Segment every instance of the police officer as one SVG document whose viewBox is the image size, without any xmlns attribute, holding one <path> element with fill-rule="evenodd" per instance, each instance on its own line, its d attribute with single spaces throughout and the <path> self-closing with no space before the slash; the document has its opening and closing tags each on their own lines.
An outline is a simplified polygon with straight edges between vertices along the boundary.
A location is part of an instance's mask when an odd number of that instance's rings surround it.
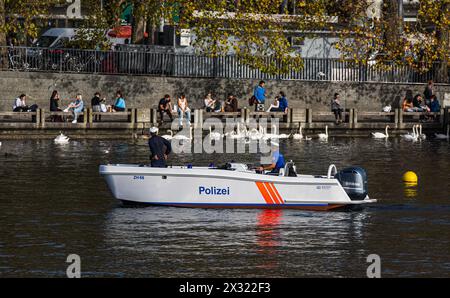
<svg viewBox="0 0 450 298">
<path fill-rule="evenodd" d="M 159 129 L 153 126 L 150 130 L 149 148 L 151 153 L 150 157 L 151 161 L 151 167 L 160 167 L 164 168 L 167 167 L 166 162 L 168 155 L 172 152 L 171 144 L 169 141 L 157 135 Z"/>
<path fill-rule="evenodd" d="M 279 148 L 279 144 L 275 142 L 271 141 L 272 155 L 272 163 L 268 165 L 262 166 L 261 166 L 255 170 L 260 172 L 267 171 L 271 171 L 267 174 L 279 174 L 280 169 L 284 168 L 285 166 L 285 160 L 283 154 L 280 153 Z"/>
</svg>

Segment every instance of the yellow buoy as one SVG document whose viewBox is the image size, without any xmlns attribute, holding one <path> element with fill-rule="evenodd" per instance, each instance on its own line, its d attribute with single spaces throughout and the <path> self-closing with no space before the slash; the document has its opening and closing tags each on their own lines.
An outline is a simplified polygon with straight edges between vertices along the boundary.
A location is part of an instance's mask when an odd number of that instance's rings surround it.
<svg viewBox="0 0 450 298">
<path fill-rule="evenodd" d="M 418 183 L 418 179 L 417 174 L 411 171 L 407 171 L 409 172 L 404 173 L 403 177 L 403 181 L 410 184 L 416 184 Z"/>
</svg>

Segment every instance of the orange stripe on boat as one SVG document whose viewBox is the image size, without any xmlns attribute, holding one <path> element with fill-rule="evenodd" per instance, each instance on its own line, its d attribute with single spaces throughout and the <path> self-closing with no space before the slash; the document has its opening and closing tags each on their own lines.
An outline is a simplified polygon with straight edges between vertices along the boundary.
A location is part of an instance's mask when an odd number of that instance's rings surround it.
<svg viewBox="0 0 450 298">
<path fill-rule="evenodd" d="M 276 204 L 281 204 L 281 202 L 275 193 L 271 184 L 272 183 L 267 183 L 264 183 L 265 186 L 271 196 L 273 200 Z"/>
<path fill-rule="evenodd" d="M 284 204 L 284 201 L 278 191 L 274 184 L 275 183 L 271 183 L 272 186 L 277 196 L 281 202 L 281 204 Z"/>
<path fill-rule="evenodd" d="M 275 203 L 271 200 L 270 196 L 267 191 L 262 182 L 256 182 L 256 184 L 260 192 L 267 204 L 271 204 Z"/>
</svg>

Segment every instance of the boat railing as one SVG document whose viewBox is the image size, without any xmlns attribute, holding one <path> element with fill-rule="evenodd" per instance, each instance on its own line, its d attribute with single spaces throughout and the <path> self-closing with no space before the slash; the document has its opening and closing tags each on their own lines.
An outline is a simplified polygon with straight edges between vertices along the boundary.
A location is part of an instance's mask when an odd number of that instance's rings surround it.
<svg viewBox="0 0 450 298">
<path fill-rule="evenodd" d="M 335 174 L 336 175 L 338 171 L 337 172 L 337 167 L 333 164 L 331 164 L 328 169 L 327 178 L 330 179 L 334 178 Z"/>
</svg>

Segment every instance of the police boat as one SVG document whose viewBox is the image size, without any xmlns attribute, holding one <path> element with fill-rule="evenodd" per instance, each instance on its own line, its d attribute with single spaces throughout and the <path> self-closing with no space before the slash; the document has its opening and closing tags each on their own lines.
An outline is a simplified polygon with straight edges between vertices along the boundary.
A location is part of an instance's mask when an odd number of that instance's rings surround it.
<svg viewBox="0 0 450 298">
<path fill-rule="evenodd" d="M 367 176 L 366 171 L 359 167 L 352 167 L 337 171 L 336 165 L 330 165 L 326 176 L 298 174 L 294 163 L 290 161 L 277 175 L 270 175 L 266 173 L 260 173 L 244 164 L 236 163 L 229 163 L 221 167 L 208 167 L 174 166 L 163 168 L 155 168 L 144 165 L 116 164 L 101 165 L 99 171 L 106 181 L 114 197 L 125 203 L 180 207 L 211 208 L 248 208 L 271 209 L 295 209 L 323 211 L 352 206 L 359 206 L 370 203 L 375 203 L 376 199 L 370 199 L 368 195 Z"/>
</svg>

